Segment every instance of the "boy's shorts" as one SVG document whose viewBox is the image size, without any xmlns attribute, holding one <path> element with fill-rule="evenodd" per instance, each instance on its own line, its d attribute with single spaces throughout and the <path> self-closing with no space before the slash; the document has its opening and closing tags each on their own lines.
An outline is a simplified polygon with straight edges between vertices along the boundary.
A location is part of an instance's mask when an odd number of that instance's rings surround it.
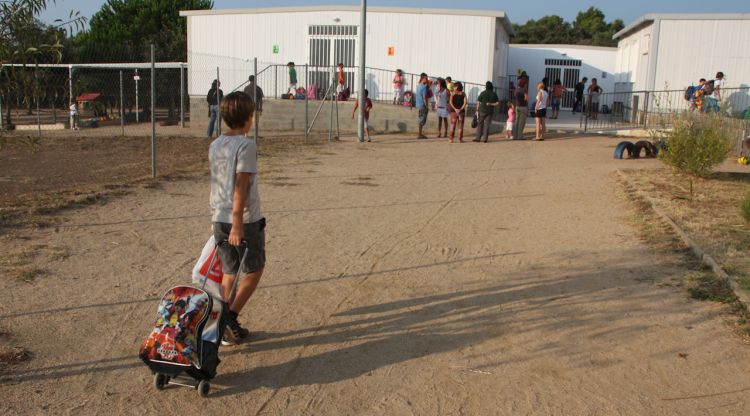
<svg viewBox="0 0 750 416">
<path fill-rule="evenodd" d="M 239 274 L 240 276 L 255 272 L 263 268 L 265 264 L 265 218 L 253 223 L 243 224 L 244 232 L 244 240 L 247 244 L 247 248 L 248 252 L 242 265 L 242 269 L 238 274 L 239 264 L 246 246 L 234 247 L 227 242 L 233 224 L 215 222 L 213 225 L 213 231 L 214 237 L 218 244 L 217 250 L 222 266 L 223 273 L 234 275 Z"/>
</svg>

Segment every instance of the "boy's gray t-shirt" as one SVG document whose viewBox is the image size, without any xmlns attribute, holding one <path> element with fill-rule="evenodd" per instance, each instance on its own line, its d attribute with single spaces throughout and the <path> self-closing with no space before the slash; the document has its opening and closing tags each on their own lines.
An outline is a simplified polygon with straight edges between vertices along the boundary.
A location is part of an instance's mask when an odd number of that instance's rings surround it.
<svg viewBox="0 0 750 416">
<path fill-rule="evenodd" d="M 209 160 L 211 175 L 210 205 L 212 210 L 212 222 L 232 223 L 232 210 L 234 198 L 235 180 L 236 173 L 251 173 L 252 177 L 247 196 L 243 213 L 243 223 L 250 223 L 258 221 L 262 218 L 258 189 L 257 166 L 257 146 L 255 140 L 242 136 L 228 136 L 222 135 L 211 143 L 209 151 Z"/>
</svg>

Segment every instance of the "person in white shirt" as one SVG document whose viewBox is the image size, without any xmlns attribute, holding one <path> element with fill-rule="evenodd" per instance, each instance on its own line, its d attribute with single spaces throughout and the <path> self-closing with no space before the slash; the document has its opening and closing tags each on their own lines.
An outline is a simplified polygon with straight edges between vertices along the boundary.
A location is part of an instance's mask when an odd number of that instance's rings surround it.
<svg viewBox="0 0 750 416">
<path fill-rule="evenodd" d="M 540 141 L 544 141 L 543 135 L 546 128 L 546 110 L 549 97 L 549 93 L 545 89 L 544 82 L 539 82 L 537 86 L 537 93 L 535 106 L 536 122 L 536 140 Z"/>
<path fill-rule="evenodd" d="M 718 114 L 720 112 L 721 92 L 721 87 L 723 82 L 724 74 L 725 73 L 721 72 L 717 72 L 715 79 L 713 82 L 713 92 L 706 97 L 706 112 L 710 112 L 714 111 Z"/>
<path fill-rule="evenodd" d="M 71 129 L 78 130 L 79 128 L 79 115 L 76 102 L 74 102 L 70 105 L 69 109 L 69 113 L 71 122 Z"/>
</svg>

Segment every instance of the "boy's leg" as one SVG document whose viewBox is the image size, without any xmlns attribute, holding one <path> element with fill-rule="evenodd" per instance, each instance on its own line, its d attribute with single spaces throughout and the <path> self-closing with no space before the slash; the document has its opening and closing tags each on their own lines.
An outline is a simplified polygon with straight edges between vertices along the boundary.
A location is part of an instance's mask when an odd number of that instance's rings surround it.
<svg viewBox="0 0 750 416">
<path fill-rule="evenodd" d="M 465 113 L 460 113 L 458 116 L 459 137 L 459 142 L 463 142 L 464 129 L 465 117 Z"/>
<path fill-rule="evenodd" d="M 236 293 L 230 304 L 229 310 L 238 313 L 242 310 L 250 298 L 254 293 L 258 285 L 263 273 L 264 268 L 262 268 L 254 272 L 244 275 L 238 283 Z M 222 284 L 222 288 L 224 291 L 224 287 Z"/>
<path fill-rule="evenodd" d="M 455 136 L 456 125 L 457 119 L 457 115 L 455 112 L 451 112 L 450 116 L 451 124 L 451 132 L 449 137 L 451 142 L 452 142 Z"/>
</svg>

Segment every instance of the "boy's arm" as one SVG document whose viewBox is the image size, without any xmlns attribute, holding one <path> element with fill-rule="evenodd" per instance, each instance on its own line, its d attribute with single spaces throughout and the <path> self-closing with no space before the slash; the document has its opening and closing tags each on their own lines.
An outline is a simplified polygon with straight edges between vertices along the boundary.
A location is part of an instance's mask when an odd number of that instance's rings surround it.
<svg viewBox="0 0 750 416">
<path fill-rule="evenodd" d="M 235 174 L 235 184 L 232 217 L 232 226 L 228 241 L 232 246 L 240 246 L 241 242 L 244 237 L 243 220 L 243 214 L 249 186 L 253 178 L 251 173 L 244 172 L 240 172 Z"/>
</svg>

